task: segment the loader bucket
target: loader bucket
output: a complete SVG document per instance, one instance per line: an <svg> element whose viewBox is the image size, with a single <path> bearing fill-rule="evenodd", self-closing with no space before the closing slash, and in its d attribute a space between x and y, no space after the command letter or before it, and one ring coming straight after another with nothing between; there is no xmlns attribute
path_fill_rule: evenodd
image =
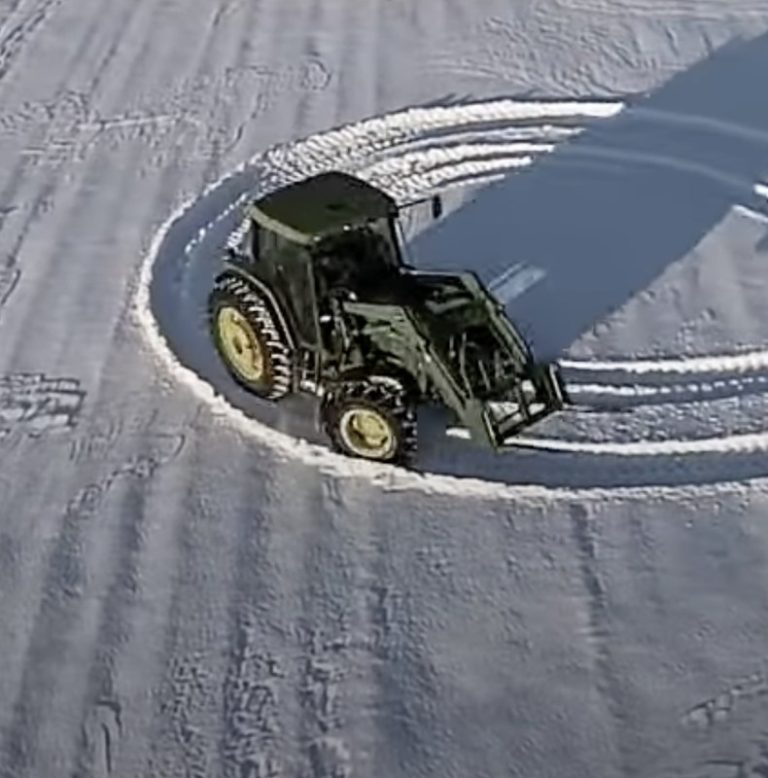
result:
<svg viewBox="0 0 768 778"><path fill-rule="evenodd" d="M514 398L498 402L491 401L485 402L485 413L492 444L494 448L513 446L515 437L521 430L563 408L567 401L564 385L558 367L553 364L540 364L535 366L532 375L514 386L511 393Z"/></svg>
<svg viewBox="0 0 768 778"><path fill-rule="evenodd" d="M470 438L479 444L489 444L496 451L515 446L515 438L519 432L536 422L563 408L568 401L564 384L558 366L552 363L534 364L529 376L511 386L503 400L469 400L462 415L466 427L449 429L448 434L457 437Z"/></svg>

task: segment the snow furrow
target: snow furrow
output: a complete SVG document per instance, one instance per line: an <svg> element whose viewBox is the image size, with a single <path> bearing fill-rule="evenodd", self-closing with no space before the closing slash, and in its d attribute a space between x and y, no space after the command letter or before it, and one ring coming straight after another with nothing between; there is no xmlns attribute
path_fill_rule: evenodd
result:
<svg viewBox="0 0 768 778"><path fill-rule="evenodd" d="M506 167L533 164L532 154L517 155L522 151L550 152L556 144L513 142L445 145L422 149L406 147L409 142L424 140L430 130L454 130L459 123L486 122L574 116L573 106L562 104L520 104L513 101L498 101L486 104L436 109L416 109L362 122L267 151L233 173L233 177L251 165L264 172L268 188L333 167L345 167L382 185L385 179L394 195L413 197L462 178L488 176ZM575 376L570 390L575 394L609 397L621 400L663 401L667 398L700 399L731 390L735 394L760 383L762 376L718 380L723 373L753 373L768 369L768 352L757 351L739 355L607 361L563 360L562 365ZM158 355L175 374L226 417L293 456L350 473L360 468L372 474L384 472L366 463L345 461L321 447L292 439L249 418L222 399L195 372L177 363L148 306L154 256L160 251L167 231L191 206L183 206L156 236L142 268L135 308L143 330ZM664 455L762 451L768 449L768 431L738 435L714 436L696 440L630 441L572 441L530 437L517 440L521 447L592 454L643 457ZM604 384L594 381L580 382L578 376L612 372L630 376L669 374L714 376L714 380L690 381L674 385ZM733 187L745 187L744 183L703 166L637 153L636 161L665 165L678 164ZM246 193L208 222L186 243L186 254L205 239L208 232L247 198ZM622 104L580 105L581 115L611 116L621 111ZM450 492L452 479L428 475L431 489L439 483ZM581 153L609 157L616 153L594 148L584 148ZM222 185L220 181L207 188L206 193ZM445 133L443 144L450 142L451 133Z"/></svg>
<svg viewBox="0 0 768 778"><path fill-rule="evenodd" d="M16 21L13 13L0 30L0 81L4 78L30 38L40 25L45 22L54 8L59 4L62 0L34 0L29 11L23 19Z"/></svg>
<svg viewBox="0 0 768 778"><path fill-rule="evenodd" d="M230 423L241 432L252 435L273 448L281 455L296 459L342 477L364 477L379 485L461 495L471 493L497 496L525 492L553 494L558 492L571 493L568 489L559 490L543 487L508 487L501 483L434 474L423 475L398 469L343 457L322 446L299 440L259 422L232 405L194 371L179 362L159 328L149 305L149 297L155 258L174 224L190 207L191 203L182 206L170 217L156 235L142 267L134 312L143 333L157 358L176 379L211 407L219 419ZM642 441L590 443L541 438L522 437L515 440L519 447L559 452L638 457L724 453L742 454L768 451L768 432L688 440ZM602 490L585 489L585 493L601 493Z"/></svg>
<svg viewBox="0 0 768 778"><path fill-rule="evenodd" d="M568 383L568 390L571 395L601 396L639 400L648 399L674 398L683 399L707 397L716 394L721 395L726 392L735 395L748 391L758 390L762 387L768 387L768 375L757 375L738 378L728 378L711 381L691 382L680 384L612 384L590 383Z"/></svg>
<svg viewBox="0 0 768 778"><path fill-rule="evenodd" d="M419 173L406 171L399 173L393 172L386 176L368 176L365 171L356 171L357 175L386 190L398 201L406 201L416 199L426 190L437 192L445 188L453 186L457 182L477 184L481 182L487 182L490 176L501 172L529 167L537 158L530 156L520 156L503 159L472 160L447 164L429 169ZM396 163L392 167L393 171L397 169Z"/></svg>
<svg viewBox="0 0 768 778"><path fill-rule="evenodd" d="M578 453L594 455L608 455L630 457L647 457L704 454L742 454L759 453L768 451L768 431L762 432L687 440L644 441L640 440L629 442L587 442L522 436L515 439L514 445L523 448L532 448L557 452Z"/></svg>
<svg viewBox="0 0 768 778"><path fill-rule="evenodd" d="M737 374L764 371L768 370L768 350L758 350L737 354L706 355L686 357L673 357L603 360L578 360L566 359L560 360L560 364L568 370L590 373L620 372L639 375L658 374L715 374L730 373Z"/></svg>
<svg viewBox="0 0 768 778"><path fill-rule="evenodd" d="M615 116L623 110L625 103L616 101L594 102L546 102L502 100L457 106L425 108L414 108L385 116L368 119L352 125L316 135L276 151L274 157L279 158L281 152L288 152L293 156L312 156L316 150L331 152L341 148L354 148L362 145L367 149L378 144L391 145L395 142L448 128L453 129L466 125L505 121L536 122L551 121L558 118L568 120L609 118Z"/></svg>
<svg viewBox="0 0 768 778"><path fill-rule="evenodd" d="M553 151L556 146L552 144L518 142L516 143L480 144L447 146L421 151L408 152L393 158L388 158L371 165L358 172L376 180L390 176L415 176L428 172L435 167L478 160L488 157L503 159L530 158L535 154L541 154Z"/></svg>
<svg viewBox="0 0 768 778"><path fill-rule="evenodd" d="M735 211L740 213L748 218L763 224L768 224L768 213L763 213L743 205L738 205L734 207Z"/></svg>
<svg viewBox="0 0 768 778"><path fill-rule="evenodd" d="M610 118L620 113L624 106L622 102L548 102L501 100L457 106L426 108L414 108L380 117L368 119L268 150L261 159L269 173L272 185L276 187L307 176L332 166L355 170L370 164L377 154L391 152L415 140L422 140L430 134L447 130L454 132L468 127L501 122L518 122L530 128L531 123L549 128L557 118L567 122L588 119Z"/></svg>
<svg viewBox="0 0 768 778"><path fill-rule="evenodd" d="M495 167L499 170L522 166L517 160L527 159L526 165L532 164L536 157L530 155L540 155L553 152L557 144L527 144L523 143L491 144L482 144L450 146L424 151L413 151L382 160L355 172L376 184L388 188L393 188L392 178L397 178L398 185L411 191L428 188L431 178L426 174L434 167L451 165L457 175L477 159L492 157L496 163ZM678 170L706 179L739 192L749 192L750 184L706 165L683 161L676 158L659 154L652 154L625 149L614 151L584 144L571 152L574 156L653 166ZM400 192L394 191L396 197ZM527 157L519 156L528 153Z"/></svg>

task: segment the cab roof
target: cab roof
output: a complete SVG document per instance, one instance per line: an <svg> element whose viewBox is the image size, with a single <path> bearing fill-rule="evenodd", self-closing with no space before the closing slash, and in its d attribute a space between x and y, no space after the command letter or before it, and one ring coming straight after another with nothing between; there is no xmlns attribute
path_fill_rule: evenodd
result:
<svg viewBox="0 0 768 778"><path fill-rule="evenodd" d="M267 229L272 230L295 242L307 244L333 233L341 232L345 227L359 225L368 221L395 215L397 211L397 204L389 195L364 181L349 174L335 171L320 174L289 185L262 198L251 206L250 215L261 225Z"/></svg>

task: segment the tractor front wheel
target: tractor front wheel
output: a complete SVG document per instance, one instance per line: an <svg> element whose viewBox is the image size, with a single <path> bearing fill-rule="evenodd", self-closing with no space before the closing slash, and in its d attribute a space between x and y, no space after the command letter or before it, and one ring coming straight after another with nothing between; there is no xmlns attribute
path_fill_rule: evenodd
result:
<svg viewBox="0 0 768 778"><path fill-rule="evenodd" d="M326 430L336 450L349 456L375 461L405 465L410 464L415 454L417 439L417 430L415 409L402 385L396 379L381 379L346 382L330 390L323 399L323 416Z"/></svg>

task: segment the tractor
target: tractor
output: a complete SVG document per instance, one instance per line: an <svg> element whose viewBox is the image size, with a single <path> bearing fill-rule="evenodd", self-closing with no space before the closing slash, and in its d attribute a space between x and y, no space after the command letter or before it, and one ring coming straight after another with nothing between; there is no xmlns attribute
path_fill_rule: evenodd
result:
<svg viewBox="0 0 768 778"><path fill-rule="evenodd" d="M408 466L413 463L417 441L417 408L427 404L443 406L452 415L454 432L499 452L511 447L518 432L564 407L567 397L557 364L538 362L499 302L472 272L452 273L420 270L405 262L399 205L386 193L353 175L332 171L301 180L248 203L240 226L229 238L223 265L208 299L212 340L228 371L242 387L274 403L296 392L317 395L317 421L336 450L353 457Z"/></svg>

